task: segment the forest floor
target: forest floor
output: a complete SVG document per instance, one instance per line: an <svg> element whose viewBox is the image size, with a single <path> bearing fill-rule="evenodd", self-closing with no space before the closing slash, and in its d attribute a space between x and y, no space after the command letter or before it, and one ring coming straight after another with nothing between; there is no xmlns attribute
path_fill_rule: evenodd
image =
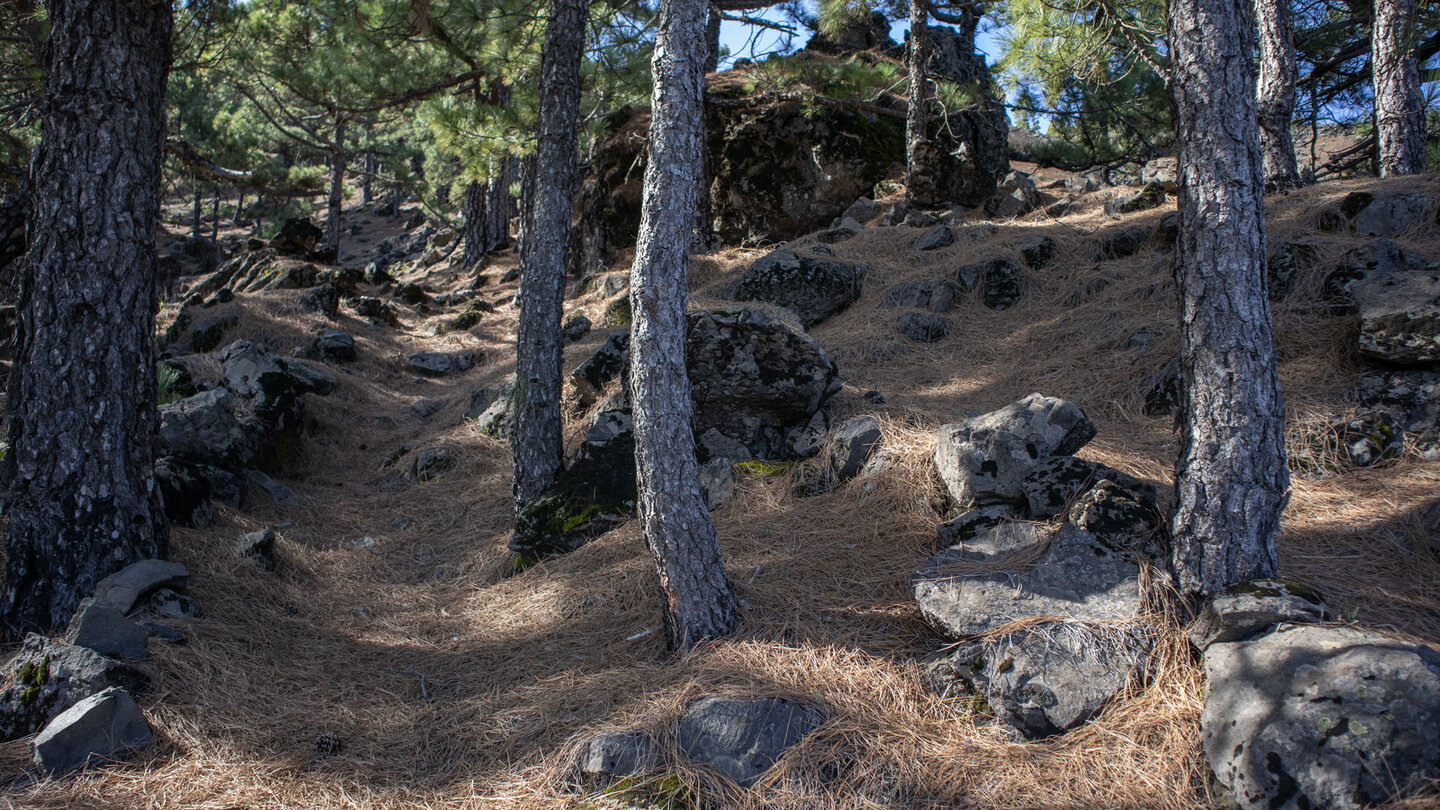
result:
<svg viewBox="0 0 1440 810"><path fill-rule="evenodd" d="M1083 727L1051 739L1023 743L967 702L943 702L921 686L920 662L945 644L919 617L908 577L937 547L930 459L937 427L1039 392L1076 401L1097 425L1100 436L1078 454L1155 483L1168 502L1177 442L1170 418L1142 416L1142 397L1179 348L1171 253L1157 249L1097 264L1090 251L1108 229L1158 221L1168 207L1111 220L1095 192L1077 214L968 226L948 249L915 253L917 229L872 227L833 248L838 259L868 263L867 291L851 309L810 331L839 366L845 389L829 403L835 422L863 412L883 415L886 447L903 461L890 476L799 499L789 475L741 477L736 495L713 514L729 572L746 605L742 632L678 657L665 652L652 566L633 521L573 553L514 574L506 547L511 519L509 446L476 433L463 417L475 388L498 385L513 369L514 285L495 281L516 259L503 254L481 271L492 279L481 297L502 304L471 331L436 334L445 313L402 306L399 327L377 327L342 308L334 321L298 309L295 290L242 295L231 305L242 321L232 332L288 354L331 326L355 336L359 360L326 367L339 383L332 395L305 398L316 425L281 480L305 498L304 507L279 508L258 496L204 530L174 529L171 556L187 565L203 617L181 622L187 645L152 645L152 689L141 701L158 739L132 760L58 780L11 782L0 795L8 807L227 810L259 808L557 808L594 800L570 791L565 773L577 742L600 728L645 727L672 746L674 722L688 702L710 694L790 697L822 706L829 719L747 791L687 769L655 788L670 799L736 808L988 807L1193 809L1212 805L1199 746L1200 672L1178 630L1158 651L1152 676ZM1440 501L1440 465L1410 454L1366 468L1295 476L1281 538L1283 575L1316 584L1339 616L1383 633L1440 644L1440 547L1423 522ZM1434 190L1436 176L1400 181L1340 181L1269 199L1269 240L1313 243L1320 258L1273 313L1292 455L1324 470L1326 429L1357 409L1356 318L1332 316L1320 300L1321 278L1359 238L1315 230L1315 216L1354 189ZM1049 268L1026 275L1020 304L994 312L971 296L951 313L951 334L935 344L909 343L895 334L883 290L997 255L1018 256L1018 244L1043 232L1061 245ZM761 251L731 249L693 261L694 307L710 306ZM417 378L402 357L420 348L484 352L476 368L438 378ZM365 247L400 230L395 220L355 211L345 259L361 267ZM275 526L279 569L270 573L233 553L240 533ZM407 472L418 451L449 447L458 463L424 484ZM1428 220L1395 240L1407 250L1440 259L1440 228ZM469 283L470 276L442 263L408 277L441 294ZM26 741L0 746L0 771L13 778L29 766ZM589 356L613 330L598 328L565 352L567 371ZM600 323L604 293L573 294L565 306ZM445 403L426 419L411 410L420 397ZM883 406L861 398L870 389L884 394Z"/></svg>

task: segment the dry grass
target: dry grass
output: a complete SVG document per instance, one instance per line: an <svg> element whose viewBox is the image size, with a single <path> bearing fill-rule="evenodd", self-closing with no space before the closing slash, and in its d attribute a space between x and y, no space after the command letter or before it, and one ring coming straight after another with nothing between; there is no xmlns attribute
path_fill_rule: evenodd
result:
<svg viewBox="0 0 1440 810"><path fill-rule="evenodd" d="M736 496L714 514L730 572L747 606L742 634L676 658L666 654L657 627L660 607L637 527L628 524L575 553L508 577L509 453L505 445L473 434L461 419L471 391L509 373L514 310L503 306L470 332L427 338L434 319L407 309L400 329L376 329L343 313L338 326L355 334L362 360L333 369L340 385L331 397L309 399L319 425L284 480L310 502L291 511L255 504L203 531L176 530L173 554L188 565L205 617L185 624L188 646L154 646L154 692L142 700L159 740L134 760L65 780L11 784L3 795L11 806L41 808L549 808L575 805L565 770L576 743L598 728L645 726L671 746L673 722L690 700L712 694L789 696L823 708L829 719L749 792L687 769L679 776L709 803L738 808L1199 808L1209 805L1198 744L1201 678L1187 646L1172 628L1159 640L1150 677L1088 725L1055 739L1022 743L965 704L942 701L921 688L918 662L944 645L919 619L907 577L934 550L937 491L929 461L936 426L1039 391L1076 400L1097 423L1101 436L1081 453L1154 482L1167 499L1175 446L1169 420L1140 416L1144 390L1178 347L1169 254L1156 251L1101 264L1089 258L1102 229L1159 219L1159 210L1110 223L1095 205L1059 223L1044 217L966 228L954 246L925 255L910 251L917 229L874 229L834 247L838 258L869 263L868 293L852 310L812 331L841 367L846 386L832 403L836 418L878 411L895 465L888 475L815 498L797 499L791 476L743 478ZM1333 605L1365 626L1440 642L1439 465L1406 458L1325 480L1296 480L1282 538L1285 573L1320 585ZM1353 322L1318 307L1319 272L1311 272L1274 314L1281 373L1299 444L1308 425L1339 417L1354 405ZM1043 231L1061 243L1050 269L1025 275L1023 302L1004 313L985 309L973 294L950 313L951 335L934 345L908 344L893 331L883 292L904 281L950 276L958 265L1016 253L1023 239ZM1273 202L1271 238L1314 242L1327 269L1354 241L1310 230L1314 214L1363 182L1319 187ZM291 292L246 297L239 334L264 338L277 352L308 344L323 319L293 310ZM483 350L486 362L455 378L421 381L401 365L409 350L446 347ZM695 263L696 304L712 303L755 253L730 250ZM272 575L229 553L238 533L280 523L279 570ZM433 481L389 492L384 484L429 446L449 447L458 463ZM4 772L17 776L28 763L24 742L0 747ZM446 400L445 410L425 421L408 411L417 397ZM1400 241L1435 255L1436 229L1429 225ZM565 355L571 368L605 340L599 329ZM570 303L596 321L606 302L592 294ZM325 733L344 740L339 753L317 756L314 741ZM1155 330L1149 346L1126 347L1140 328ZM871 388L886 395L883 407L860 399ZM512 285L486 288L492 300L513 293ZM403 444L411 447L392 468L381 467ZM440 272L436 286L464 282Z"/></svg>

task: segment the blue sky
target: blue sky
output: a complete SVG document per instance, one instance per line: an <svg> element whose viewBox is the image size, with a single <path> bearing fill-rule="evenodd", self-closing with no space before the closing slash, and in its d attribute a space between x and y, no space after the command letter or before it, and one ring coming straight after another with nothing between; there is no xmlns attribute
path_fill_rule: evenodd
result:
<svg viewBox="0 0 1440 810"><path fill-rule="evenodd" d="M732 59L738 57L750 57L752 46L756 55L763 56L768 53L778 50L783 46L784 36L780 33L746 25L738 22L723 21L721 31L721 44L729 49L731 56L722 64L722 68ZM976 41L977 49L986 54L987 62L993 65L1001 49L998 33L993 26L982 22ZM903 42L909 27L908 19L892 23L891 36L897 42ZM802 47L808 38L808 33L802 29L800 35L794 38L794 48ZM778 13L771 11L757 16L778 19Z"/></svg>

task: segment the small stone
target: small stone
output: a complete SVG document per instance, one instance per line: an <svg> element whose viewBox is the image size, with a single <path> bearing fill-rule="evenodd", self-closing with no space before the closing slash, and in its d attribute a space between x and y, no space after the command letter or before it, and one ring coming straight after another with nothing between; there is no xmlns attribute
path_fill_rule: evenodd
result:
<svg viewBox="0 0 1440 810"><path fill-rule="evenodd" d="M252 558L258 566L267 571L274 571L276 567L275 548L277 536L273 529L267 527L261 530L253 531L242 535L236 547L236 552L239 556Z"/></svg>
<svg viewBox="0 0 1440 810"><path fill-rule="evenodd" d="M198 601L189 596L177 592L168 588L161 588L150 595L140 609L141 614L168 619L195 619L200 617L202 613Z"/></svg>
<svg viewBox="0 0 1440 810"><path fill-rule="evenodd" d="M446 404L444 401L422 398L415 401L411 407L411 411L418 417L422 419L427 419L443 410Z"/></svg>
<svg viewBox="0 0 1440 810"><path fill-rule="evenodd" d="M304 506L305 500L287 486L276 481L268 475L258 470L248 469L243 472L247 481L262 490L276 506L285 507Z"/></svg>
<svg viewBox="0 0 1440 810"><path fill-rule="evenodd" d="M1035 540L1027 538L1019 540L1017 545L1009 542L1017 537L1014 532L990 532L989 530L1017 520L1018 510L1007 504L997 504L968 509L956 517L936 527L940 547L956 551L962 556L973 554L986 558L1008 551L1013 551L1030 546ZM989 538L989 545L977 546L973 542L981 538ZM1019 526L1028 527L1035 524L1020 523Z"/></svg>
<svg viewBox="0 0 1440 810"><path fill-rule="evenodd" d="M1212 644L1244 641L1271 631L1282 623L1295 624L1318 623L1326 619L1328 609L1319 592L1311 587L1287 580L1270 578L1249 580L1229 586L1208 601L1187 631L1187 635L1196 648L1203 652Z"/></svg>
<svg viewBox="0 0 1440 810"><path fill-rule="evenodd" d="M720 772L742 787L750 787L790 748L823 722L824 717L820 710L787 700L772 698L743 699L712 697L697 701L680 720L677 731L677 747L687 758Z"/></svg>
<svg viewBox="0 0 1440 810"><path fill-rule="evenodd" d="M562 326L561 333L562 340L565 345L572 344L584 338L590 331L592 327L591 321L585 315L577 314L567 319Z"/></svg>
<svg viewBox="0 0 1440 810"><path fill-rule="evenodd" d="M414 471L416 480L420 482L428 482L453 466L455 462L454 454L447 448L434 447L421 450L416 456Z"/></svg>
<svg viewBox="0 0 1440 810"><path fill-rule="evenodd" d="M127 751L147 745L152 740L152 732L141 711L128 692L112 687L80 701L52 720L37 736L33 745L35 763L42 772L54 775L85 765L93 757L103 760L113 759Z"/></svg>
<svg viewBox="0 0 1440 810"><path fill-rule="evenodd" d="M114 608L97 602L90 597L81 601L79 608L70 621L65 638L67 643L92 650L98 654L113 658L140 660L148 659L147 638L144 629L125 618L124 614Z"/></svg>
<svg viewBox="0 0 1440 810"><path fill-rule="evenodd" d="M343 331L335 329L326 329L316 340L314 344L315 350L322 358L333 361L350 361L356 358L356 348L353 336Z"/></svg>
<svg viewBox="0 0 1440 810"><path fill-rule="evenodd" d="M830 466L840 481L851 480L859 474L867 462L881 446L883 439L879 420L874 416L867 415L850 419L837 428L829 443Z"/></svg>
<svg viewBox="0 0 1440 810"><path fill-rule="evenodd" d="M930 251L946 247L954 243L955 237L953 230L948 225L936 225L916 240L914 247L918 251Z"/></svg>
<svg viewBox="0 0 1440 810"><path fill-rule="evenodd" d="M863 224L872 220L881 213L880 205L866 196L858 199L847 208L843 214L843 218L852 219Z"/></svg>
<svg viewBox="0 0 1440 810"><path fill-rule="evenodd" d="M184 565L155 559L149 559L136 562L100 581L96 588L94 599L96 603L113 608L123 614L128 614L144 596L160 588L185 588L188 582L188 571Z"/></svg>
<svg viewBox="0 0 1440 810"><path fill-rule="evenodd" d="M946 319L941 316L911 312L899 316L895 323L896 329L906 338L917 342L932 343L940 340L947 336L949 325Z"/></svg>
<svg viewBox="0 0 1440 810"><path fill-rule="evenodd" d="M608 731L597 734L582 747L577 757L576 768L582 777L602 788L616 779L645 774L659 769L664 761L661 752L649 734L643 731Z"/></svg>

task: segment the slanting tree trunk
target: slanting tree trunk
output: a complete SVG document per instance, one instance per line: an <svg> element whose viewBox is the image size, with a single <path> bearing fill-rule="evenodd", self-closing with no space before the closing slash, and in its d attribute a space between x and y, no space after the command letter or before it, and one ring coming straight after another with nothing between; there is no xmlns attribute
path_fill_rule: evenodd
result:
<svg viewBox="0 0 1440 810"><path fill-rule="evenodd" d="M587 0L552 0L541 59L538 137L533 169L533 197L529 200L525 239L521 247L521 278L518 295L520 310L517 335L516 386L525 396L517 401L512 446L514 469L513 488L517 514L551 486L564 461L560 401L562 381L562 349L560 332L576 170L582 56L586 17Z"/></svg>
<svg viewBox="0 0 1440 810"><path fill-rule="evenodd" d="M929 115L929 84L927 70L932 48L928 26L928 0L909 0L910 39L907 63L909 79L905 140L906 154L906 174L907 196L910 196L910 188L916 184L921 149L928 139Z"/></svg>
<svg viewBox="0 0 1440 810"><path fill-rule="evenodd" d="M1180 235L1175 270L1181 305L1182 434L1177 469L1177 510L1173 517L1174 565L1182 591L1191 597L1211 593L1232 582L1276 573L1276 536L1289 485L1283 445L1283 403L1277 380L1264 273L1263 181L1255 127L1254 74L1250 58L1255 40L1249 4L1232 0L1171 0L1168 13L1174 75L1171 84L1177 117L1180 179L1179 198Z"/></svg>
<svg viewBox="0 0 1440 810"><path fill-rule="evenodd" d="M464 223L463 230L464 252L463 264L467 268L477 267L483 259L489 248L485 241L487 226L486 206L488 199L488 190L486 184L477 182L469 182L466 187L464 202Z"/></svg>
<svg viewBox="0 0 1440 810"><path fill-rule="evenodd" d="M344 193L344 177L347 160L345 148L345 140L347 121L346 116L337 114L334 125L334 131L330 157L331 171L330 187L327 202L327 220L323 246L325 250L333 251L337 259L340 250Z"/></svg>
<svg viewBox="0 0 1440 810"><path fill-rule="evenodd" d="M169 2L158 0L46 0L49 23L41 153L34 172L35 200L29 271L22 286L20 338L11 383L10 453L14 467L5 539L8 565L0 615L11 633L64 626L81 598L92 593L98 580L137 559L164 555L168 529L153 472L158 415L153 333L157 304L155 236L165 133L164 99L173 28Z"/></svg>
<svg viewBox="0 0 1440 810"><path fill-rule="evenodd" d="M720 549L699 485L691 423L693 407L686 365L686 320L689 254L694 229L702 131L706 3L701 0L661 0L653 58L652 122L638 242L632 272L631 303L633 315L630 376L636 444L640 516L648 549L653 554L665 602L664 627L671 649L688 648L703 639L733 633L740 621L737 598L725 572Z"/></svg>
<svg viewBox="0 0 1440 810"><path fill-rule="evenodd" d="M1298 73L1291 23L1290 0L1256 0L1255 6L1259 35L1260 50L1259 77L1257 88L1257 111L1262 159L1262 175L1267 191L1284 191L1300 187L1301 183L1297 167L1291 128L1296 100Z"/></svg>
<svg viewBox="0 0 1440 810"><path fill-rule="evenodd" d="M1379 174L1384 177L1418 174L1424 172L1426 159L1424 109L1420 86L1418 61L1414 54L1417 6L1416 0L1375 0L1372 36L1372 68L1375 113L1379 150Z"/></svg>

